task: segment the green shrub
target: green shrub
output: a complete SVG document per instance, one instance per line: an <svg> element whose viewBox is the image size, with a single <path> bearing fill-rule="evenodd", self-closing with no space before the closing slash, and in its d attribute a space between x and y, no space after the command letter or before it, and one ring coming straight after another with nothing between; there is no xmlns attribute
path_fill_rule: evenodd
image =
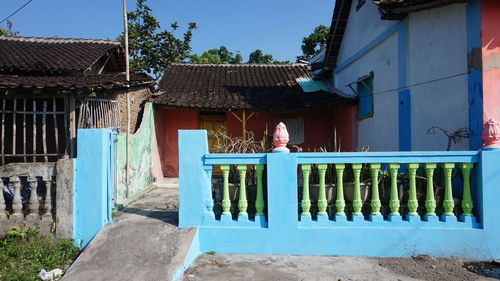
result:
<svg viewBox="0 0 500 281"><path fill-rule="evenodd" d="M66 269L79 251L78 247L73 246L72 241L60 239L56 239L53 235L41 235L38 229L30 229L23 231L18 227L14 227L5 232L5 237L0 240L0 280L5 281L22 281L41 280L38 276L39 272L43 269L49 271L56 268Z"/></svg>

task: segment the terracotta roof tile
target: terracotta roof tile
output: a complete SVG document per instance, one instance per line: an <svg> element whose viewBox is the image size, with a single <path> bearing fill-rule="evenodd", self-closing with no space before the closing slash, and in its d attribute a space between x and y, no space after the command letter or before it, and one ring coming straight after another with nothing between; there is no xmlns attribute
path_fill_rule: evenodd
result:
<svg viewBox="0 0 500 281"><path fill-rule="evenodd" d="M43 88L48 87L53 88L57 87L64 88L102 88L125 87L125 66L123 65L124 55L121 51L121 44L115 41L105 40L81 39L51 38L25 37L8 37L0 36L0 88ZM115 65L113 72L107 72L99 74L88 71L100 58L102 62L113 54L117 54L113 57ZM153 84L155 80L144 74L131 74L130 85Z"/></svg>
<svg viewBox="0 0 500 281"><path fill-rule="evenodd" d="M233 110L275 111L296 110L332 107L338 105L349 105L354 104L355 100L339 96L339 91L335 89L335 94L321 91L305 93L296 81L297 78L310 76L306 65L300 64L274 65L246 64L229 65L197 64L172 64L167 70L163 79L160 83L160 90L164 92L153 101L158 104L173 108L178 108L220 111Z"/></svg>
<svg viewBox="0 0 500 281"><path fill-rule="evenodd" d="M121 48L121 44L115 41L105 40L77 39L51 38L21 37L8 37L0 36L0 69L1 73L22 71L43 73L54 72L62 72L75 71L82 72L91 66L101 57L107 53Z"/></svg>

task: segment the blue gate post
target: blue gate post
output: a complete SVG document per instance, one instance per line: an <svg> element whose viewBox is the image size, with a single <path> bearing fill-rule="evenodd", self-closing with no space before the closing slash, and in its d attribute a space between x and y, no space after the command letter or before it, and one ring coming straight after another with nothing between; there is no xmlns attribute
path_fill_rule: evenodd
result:
<svg viewBox="0 0 500 281"><path fill-rule="evenodd" d="M211 167L204 166L204 155L208 153L207 130L179 130L178 138L179 166L179 227L190 227L201 226L204 219L213 218L213 203L211 191Z"/></svg>
<svg viewBox="0 0 500 281"><path fill-rule="evenodd" d="M480 210L479 218L483 225L485 236L485 240L490 251L492 258L496 259L500 258L500 208L498 204L500 200L500 148L493 149L483 148L481 154L481 158L479 170L479 175L480 179L479 184L479 205L476 209Z"/></svg>
<svg viewBox="0 0 500 281"><path fill-rule="evenodd" d="M271 236L269 240L274 246L274 251L281 253L288 253L300 247L299 239L297 235L298 221L298 205L297 182L297 159L296 154L291 154L286 147L289 139L288 133L286 127L283 123L279 123L273 135L273 140L275 147L272 153L267 155L267 174L268 190L267 194L268 200L268 226ZM282 243L285 239L287 243Z"/></svg>
<svg viewBox="0 0 500 281"><path fill-rule="evenodd" d="M113 185L112 175L114 167L112 153L114 144L112 131L107 129L82 129L78 130L77 149L78 156L75 161L75 179L73 203L74 208L73 237L75 245L85 247L100 230L103 226L111 221L111 200Z"/></svg>
<svg viewBox="0 0 500 281"><path fill-rule="evenodd" d="M267 174L268 190L267 194L268 200L268 226L271 238L269 239L275 247L274 252L288 253L290 250L299 248L298 237L296 237L298 225L298 206L297 183L297 159L295 154L287 153L271 153L267 155ZM279 243L276 241L281 241L284 239L289 243Z"/></svg>

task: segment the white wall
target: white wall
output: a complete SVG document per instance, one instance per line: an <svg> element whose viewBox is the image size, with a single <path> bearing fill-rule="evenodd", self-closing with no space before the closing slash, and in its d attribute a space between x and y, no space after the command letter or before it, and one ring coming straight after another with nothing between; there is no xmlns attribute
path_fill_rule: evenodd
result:
<svg viewBox="0 0 500 281"><path fill-rule="evenodd" d="M356 11L357 1L355 0L352 4L347 25L339 54L339 62L343 61L347 58L366 45L394 24L397 24L397 21L384 21L380 20L380 15L375 4L370 1L366 1L359 11Z"/></svg>
<svg viewBox="0 0 500 281"><path fill-rule="evenodd" d="M467 58L466 9L465 4L458 4L412 13L409 18L409 35L408 84L426 83L411 88L412 104L412 150L442 150L446 149L448 139L441 133L434 135L427 135L426 130L436 125L446 130L452 131L462 127L468 127L468 92L467 75L446 79L436 82L427 83L429 81L467 72ZM466 139L456 144L452 144L452 150L468 150L470 142Z"/></svg>
<svg viewBox="0 0 500 281"><path fill-rule="evenodd" d="M381 92L398 86L397 35L393 35L336 75L335 79L336 87L349 94L354 95L351 89L345 85L355 81L360 77L369 74L372 70L374 74L374 93ZM394 92L374 94L374 116L358 121L358 148L369 146L370 151L397 151L399 147L398 138L398 113L397 109L398 97ZM357 13L355 7L358 1L353 1L353 5L340 51L338 64L344 61L357 51L362 48L392 25L398 23L393 21L380 21L378 12L374 4L369 0Z"/></svg>
<svg viewBox="0 0 500 281"><path fill-rule="evenodd" d="M426 135L427 128L436 125L448 130L453 130L463 127L468 127L468 100L467 75L431 83L427 81L467 72L466 25L465 4L457 4L411 14L408 19L407 84L425 83L425 85L410 87L411 94L412 150L446 150L447 139L443 134ZM353 82L372 71L374 72L374 116L359 121L358 130L358 147L369 145L371 151L399 151L399 103L397 91L383 92L387 90L398 88L399 79L398 62L398 32L394 34L344 69L335 75L335 86L346 93L353 93L346 85ZM353 54L399 21L382 21L375 5L369 0L357 13L355 7L358 1L353 1L353 5L340 51L337 65L341 64ZM453 151L468 149L468 139L452 146Z"/></svg>

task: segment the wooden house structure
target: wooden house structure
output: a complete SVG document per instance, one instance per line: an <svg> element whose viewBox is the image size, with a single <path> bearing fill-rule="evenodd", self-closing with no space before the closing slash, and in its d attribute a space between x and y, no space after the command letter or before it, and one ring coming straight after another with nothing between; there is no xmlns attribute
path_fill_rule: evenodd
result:
<svg viewBox="0 0 500 281"><path fill-rule="evenodd" d="M131 125L135 127L144 101L149 98L154 81L148 75L132 74L129 84L125 79L125 55L120 42L105 40L20 37L0 37L0 165L16 162L53 162L63 155L76 156L75 148L76 130L80 128L111 128L123 132L126 128L127 108L125 94L128 90L131 102Z"/></svg>
<svg viewBox="0 0 500 281"><path fill-rule="evenodd" d="M290 144L299 147L304 151L311 151L330 146L336 137L341 140L341 150L346 151L353 151L355 115L356 110L355 99L343 97L343 93L336 89L328 87L327 83L311 80L306 64L197 64L177 63L171 65L166 71L164 77L159 86L160 94L155 100L155 120L156 134L163 174L168 177L177 176L177 130L182 129L191 129L224 130L226 135L245 139L247 132L253 132L254 141L262 141L267 128L272 129L282 120L287 126L290 136ZM222 152L216 146L218 141L209 135L210 152Z"/></svg>

